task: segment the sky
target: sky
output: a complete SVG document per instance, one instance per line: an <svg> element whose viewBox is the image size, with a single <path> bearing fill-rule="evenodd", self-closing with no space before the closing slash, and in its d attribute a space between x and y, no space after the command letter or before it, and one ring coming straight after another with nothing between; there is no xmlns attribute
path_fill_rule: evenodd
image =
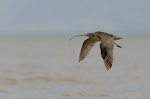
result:
<svg viewBox="0 0 150 99"><path fill-rule="evenodd" d="M78 34L91 32L98 31L103 31L112 33L116 33L120 34L125 33L129 34L132 33L150 33L150 0L1 0L0 3L0 34L73 34L71 33Z"/></svg>

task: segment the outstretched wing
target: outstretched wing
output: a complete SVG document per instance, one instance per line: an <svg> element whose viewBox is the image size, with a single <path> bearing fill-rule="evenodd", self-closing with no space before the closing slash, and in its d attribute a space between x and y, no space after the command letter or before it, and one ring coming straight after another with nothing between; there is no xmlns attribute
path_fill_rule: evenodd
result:
<svg viewBox="0 0 150 99"><path fill-rule="evenodd" d="M95 40L90 39L86 39L83 43L80 53L79 60L79 62L85 58L90 51L92 47L93 47L96 42Z"/></svg>
<svg viewBox="0 0 150 99"><path fill-rule="evenodd" d="M109 40L109 41L101 43L100 45L101 53L102 59L103 57L104 63L105 65L107 70L108 70L112 67L113 59L113 53L114 41L113 40Z"/></svg>

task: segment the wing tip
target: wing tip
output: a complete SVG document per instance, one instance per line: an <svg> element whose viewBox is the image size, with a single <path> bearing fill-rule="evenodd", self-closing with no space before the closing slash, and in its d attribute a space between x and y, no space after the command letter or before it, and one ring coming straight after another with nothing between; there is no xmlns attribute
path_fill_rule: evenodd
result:
<svg viewBox="0 0 150 99"><path fill-rule="evenodd" d="M112 68L110 67L108 67L108 69L106 66L106 70L108 71Z"/></svg>
<svg viewBox="0 0 150 99"><path fill-rule="evenodd" d="M111 69L112 65L112 62L111 64L104 62L107 72L108 71Z"/></svg>
<svg viewBox="0 0 150 99"><path fill-rule="evenodd" d="M84 59L80 57L79 57L78 63L79 62L80 62Z"/></svg>

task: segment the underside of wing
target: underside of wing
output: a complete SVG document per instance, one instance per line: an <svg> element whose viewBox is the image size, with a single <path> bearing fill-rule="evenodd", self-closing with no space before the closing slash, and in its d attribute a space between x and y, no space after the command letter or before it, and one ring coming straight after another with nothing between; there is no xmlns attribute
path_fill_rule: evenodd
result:
<svg viewBox="0 0 150 99"><path fill-rule="evenodd" d="M108 43L101 43L100 46L101 51L101 55L104 61L104 63L106 67L107 71L108 70L112 67L113 59L113 52L114 42L112 41Z"/></svg>
<svg viewBox="0 0 150 99"><path fill-rule="evenodd" d="M92 47L93 47L96 42L97 41L95 41L91 39L86 39L83 43L80 54L79 58L79 62L85 58L90 51Z"/></svg>

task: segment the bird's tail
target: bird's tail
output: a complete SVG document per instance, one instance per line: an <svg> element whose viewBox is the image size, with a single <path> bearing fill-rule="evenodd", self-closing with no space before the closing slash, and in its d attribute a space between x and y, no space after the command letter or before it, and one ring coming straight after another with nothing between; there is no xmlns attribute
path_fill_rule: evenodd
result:
<svg viewBox="0 0 150 99"><path fill-rule="evenodd" d="M85 35L76 35L78 36L74 36L69 39L71 40L76 37L83 36L87 36Z"/></svg>
<svg viewBox="0 0 150 99"><path fill-rule="evenodd" d="M123 39L123 38L115 36L114 39L114 40L118 40Z"/></svg>

